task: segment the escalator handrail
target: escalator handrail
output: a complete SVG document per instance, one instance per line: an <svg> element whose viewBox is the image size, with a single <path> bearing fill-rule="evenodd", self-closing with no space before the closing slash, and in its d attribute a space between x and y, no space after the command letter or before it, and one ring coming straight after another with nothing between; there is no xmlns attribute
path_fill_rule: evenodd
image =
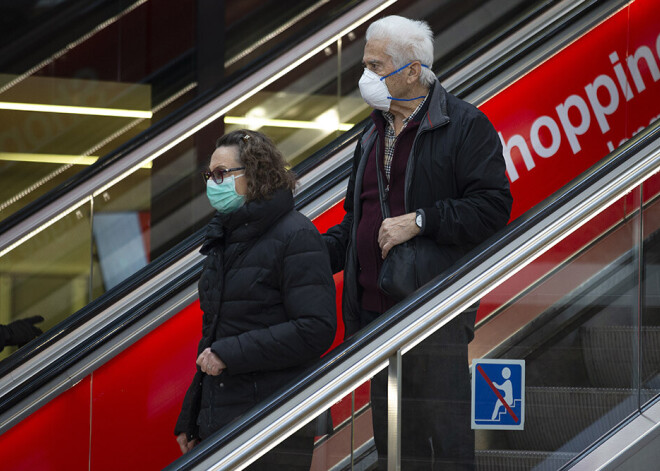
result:
<svg viewBox="0 0 660 471"><path fill-rule="evenodd" d="M170 471L189 469L201 464L208 468L217 466L235 469L247 463L247 453L266 450L327 408L375 373L398 351L406 352L428 335L449 322L514 271L521 268L653 174L660 171L660 119L587 172L571 182L540 205L526 213L455 264L446 272L377 319L320 360L319 364L283 392L235 422L231 428L222 430L203 441L192 451L165 468Z"/></svg>
<svg viewBox="0 0 660 471"><path fill-rule="evenodd" d="M185 255L196 251L204 237L205 229L201 229L155 261L94 301L40 337L16 352L10 357L0 363L0 385L4 378L15 369L70 334L123 297L144 285L157 274L161 273ZM306 188L296 196L297 207L304 206L329 188L346 179L350 173L351 161L345 161L325 176L312 187ZM305 161L300 171L298 166L294 170L303 174L309 171L320 162L326 160L340 150L344 150L355 141L366 121L359 124L323 149L312 156L314 164L305 166ZM4 413L12 406L24 399L26 395L34 391L55 376L55 370L49 367L39 379L31 378L29 387L18 389L19 382L14 382L16 388L8 391L0 398L0 414ZM589 9L594 4L590 0L584 2ZM517 60L520 56L517 54L510 59ZM575 17L571 17L570 21L575 21Z"/></svg>

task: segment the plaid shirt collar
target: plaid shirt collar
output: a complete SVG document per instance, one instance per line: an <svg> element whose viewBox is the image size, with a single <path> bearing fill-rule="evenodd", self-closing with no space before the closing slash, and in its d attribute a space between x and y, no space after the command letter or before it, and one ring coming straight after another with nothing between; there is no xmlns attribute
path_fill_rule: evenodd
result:
<svg viewBox="0 0 660 471"><path fill-rule="evenodd" d="M391 171L391 167L394 154L394 149L396 141L396 137L394 125L394 114L388 111L382 113L382 114L386 121L385 127L384 146L384 167L387 179L389 180ZM400 132L404 130L407 125L412 119L422 109L430 94L428 92L423 100L411 114L403 120L403 125Z"/></svg>

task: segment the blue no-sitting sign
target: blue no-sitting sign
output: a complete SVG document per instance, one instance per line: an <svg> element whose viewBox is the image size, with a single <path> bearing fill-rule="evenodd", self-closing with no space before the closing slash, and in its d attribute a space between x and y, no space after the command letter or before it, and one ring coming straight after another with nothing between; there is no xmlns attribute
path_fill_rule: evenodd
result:
<svg viewBox="0 0 660 471"><path fill-rule="evenodd" d="M472 413L471 423L473 429L524 429L525 393L525 360L514 360L474 359L472 363Z"/></svg>

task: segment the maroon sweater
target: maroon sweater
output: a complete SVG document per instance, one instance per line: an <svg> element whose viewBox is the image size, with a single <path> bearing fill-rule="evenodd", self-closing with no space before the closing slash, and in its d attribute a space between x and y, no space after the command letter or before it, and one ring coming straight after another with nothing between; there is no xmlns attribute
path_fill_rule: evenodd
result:
<svg viewBox="0 0 660 471"><path fill-rule="evenodd" d="M360 197L361 205L361 217L358 223L357 234L357 251L360 270L358 280L362 290L361 308L367 310L382 314L397 302L383 294L378 288L378 276L383 263L381 252L378 242L378 233L383 220L379 197L378 188L376 160L376 144L371 149L366 165ZM422 110L410 121L402 132L396 138L389 182L389 204L391 218L406 214L404 202L405 180L405 172L415 136L419 125L418 116L422 116L428 106L424 106ZM380 112L373 112L372 118L376 126L381 170L383 174L383 181L387 182L384 171L384 131L386 122Z"/></svg>

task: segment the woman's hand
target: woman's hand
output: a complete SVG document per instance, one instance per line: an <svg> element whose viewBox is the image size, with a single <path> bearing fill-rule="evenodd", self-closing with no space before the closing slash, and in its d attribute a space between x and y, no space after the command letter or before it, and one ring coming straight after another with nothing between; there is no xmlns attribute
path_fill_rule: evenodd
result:
<svg viewBox="0 0 660 471"><path fill-rule="evenodd" d="M191 450L199 441L198 439L195 439L188 441L185 433L182 433L178 435L176 439L180 447L182 454L184 454Z"/></svg>
<svg viewBox="0 0 660 471"><path fill-rule="evenodd" d="M226 365L216 354L212 352L210 348L206 348L198 357L196 363L201 369L205 373L212 376L216 376L220 374L222 370L226 369Z"/></svg>

